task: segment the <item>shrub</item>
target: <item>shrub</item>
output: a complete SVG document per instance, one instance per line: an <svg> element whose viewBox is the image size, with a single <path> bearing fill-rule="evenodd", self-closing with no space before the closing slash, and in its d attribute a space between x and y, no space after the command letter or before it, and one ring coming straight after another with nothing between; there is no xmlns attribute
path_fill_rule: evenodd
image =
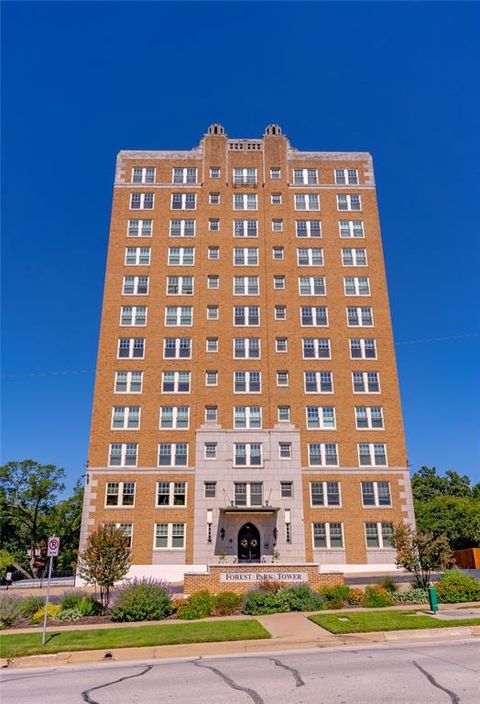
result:
<svg viewBox="0 0 480 704"><path fill-rule="evenodd" d="M39 609L44 605L44 598L37 596L29 596L22 599L20 607L21 611L22 618L29 618Z"/></svg>
<svg viewBox="0 0 480 704"><path fill-rule="evenodd" d="M63 609L57 613L56 619L60 621L70 621L68 622L76 621L82 618L83 614L81 612L78 608L70 608L66 609Z"/></svg>
<svg viewBox="0 0 480 704"><path fill-rule="evenodd" d="M102 604L93 597L88 595L82 597L74 608L78 609L83 616L94 616L102 614L104 610Z"/></svg>
<svg viewBox="0 0 480 704"><path fill-rule="evenodd" d="M426 590L421 588L413 588L403 592L397 592L394 596L395 602L400 604L405 603L419 604L428 603L428 594Z"/></svg>
<svg viewBox="0 0 480 704"><path fill-rule="evenodd" d="M176 613L181 606L185 605L186 601L183 597L172 597L171 602L172 613Z"/></svg>
<svg viewBox="0 0 480 704"><path fill-rule="evenodd" d="M177 618L181 619L190 620L204 618L210 616L215 604L215 597L206 590L195 593L189 596L184 605L179 607L177 610Z"/></svg>
<svg viewBox="0 0 480 704"><path fill-rule="evenodd" d="M324 598L320 594L316 593L307 585L283 588L276 593L277 599L277 604L280 606L279 611L316 611L325 608L326 603Z"/></svg>
<svg viewBox="0 0 480 704"><path fill-rule="evenodd" d="M265 591L278 591L283 588L283 585L279 582L268 580L264 580L260 582L259 583L258 588Z"/></svg>
<svg viewBox="0 0 480 704"><path fill-rule="evenodd" d="M60 601L60 605L62 610L72 609L77 607L79 602L86 596L84 592L72 592L70 593L65 593L62 597Z"/></svg>
<svg viewBox="0 0 480 704"><path fill-rule="evenodd" d="M239 607L242 601L241 595L228 592L222 592L215 596L213 614L219 616L226 616L235 613Z"/></svg>
<svg viewBox="0 0 480 704"><path fill-rule="evenodd" d="M56 620L57 615L60 611L60 606L50 603L49 602L47 610L47 616L48 620ZM38 624L43 622L45 612L45 608L44 606L39 609L32 615L31 622L33 624Z"/></svg>
<svg viewBox="0 0 480 704"><path fill-rule="evenodd" d="M272 614L280 611L283 609L279 608L276 596L277 592L271 590L255 589L245 594L242 607L242 613L250 615Z"/></svg>
<svg viewBox="0 0 480 704"><path fill-rule="evenodd" d="M325 600L326 604L325 608L332 609L338 609L342 608L347 599L350 592L351 591L349 586L344 584L340 584L332 587L325 587L320 589L319 593Z"/></svg>
<svg viewBox="0 0 480 704"><path fill-rule="evenodd" d="M391 577L386 577L377 585L382 587L387 591L392 594L395 594L398 590L397 586Z"/></svg>
<svg viewBox="0 0 480 704"><path fill-rule="evenodd" d="M361 606L364 595L363 590L356 588L351 588L346 598L346 604L354 606Z"/></svg>
<svg viewBox="0 0 480 704"><path fill-rule="evenodd" d="M112 621L126 621L126 622L164 619L171 614L172 610L169 592L167 583L153 579L145 579L139 580L135 579L131 582L117 588L114 594L112 612Z"/></svg>
<svg viewBox="0 0 480 704"><path fill-rule="evenodd" d="M369 608L390 606L395 603L394 598L386 589L379 585L374 585L376 586L366 588L362 601L362 606Z"/></svg>
<svg viewBox="0 0 480 704"><path fill-rule="evenodd" d="M4 592L0 596L0 620L3 624L2 628L7 628L16 625L22 617L21 600L18 596Z"/></svg>
<svg viewBox="0 0 480 704"><path fill-rule="evenodd" d="M456 603L468 601L475 601L480 600L480 581L458 570L448 570L436 584L436 587L439 601L443 603Z"/></svg>

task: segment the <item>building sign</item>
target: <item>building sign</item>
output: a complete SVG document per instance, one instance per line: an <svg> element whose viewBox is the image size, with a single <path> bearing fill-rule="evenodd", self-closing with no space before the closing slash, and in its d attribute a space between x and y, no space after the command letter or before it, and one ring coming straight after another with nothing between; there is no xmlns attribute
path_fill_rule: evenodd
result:
<svg viewBox="0 0 480 704"><path fill-rule="evenodd" d="M304 583L308 582L308 572L241 572L224 572L220 573L220 582L261 582L266 581L292 583Z"/></svg>

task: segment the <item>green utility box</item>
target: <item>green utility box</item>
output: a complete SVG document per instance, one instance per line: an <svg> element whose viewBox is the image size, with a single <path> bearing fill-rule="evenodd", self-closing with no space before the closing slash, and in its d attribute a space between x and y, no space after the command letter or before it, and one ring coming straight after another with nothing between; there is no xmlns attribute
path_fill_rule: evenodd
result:
<svg viewBox="0 0 480 704"><path fill-rule="evenodd" d="M438 598L436 588L431 586L432 587L429 587L427 591L428 591L429 602L431 611L435 614L438 610Z"/></svg>

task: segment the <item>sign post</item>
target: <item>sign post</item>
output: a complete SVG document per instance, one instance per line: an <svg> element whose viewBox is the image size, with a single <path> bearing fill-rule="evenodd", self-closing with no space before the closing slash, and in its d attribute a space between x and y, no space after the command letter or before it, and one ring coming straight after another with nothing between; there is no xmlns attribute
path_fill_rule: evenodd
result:
<svg viewBox="0 0 480 704"><path fill-rule="evenodd" d="M45 645L47 620L48 608L50 589L52 567L53 557L57 557L59 553L60 540L57 536L52 536L48 539L47 548L47 557L49 558L48 581L46 599L45 599L43 628L42 637L42 645Z"/></svg>

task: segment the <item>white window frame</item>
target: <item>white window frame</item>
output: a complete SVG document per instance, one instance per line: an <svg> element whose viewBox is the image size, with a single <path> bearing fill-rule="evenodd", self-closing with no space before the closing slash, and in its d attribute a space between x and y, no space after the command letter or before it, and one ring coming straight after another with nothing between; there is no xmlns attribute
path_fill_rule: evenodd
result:
<svg viewBox="0 0 480 704"><path fill-rule="evenodd" d="M286 279L285 275L281 274L274 274L273 279L273 289L276 290L284 290L286 287Z"/></svg>
<svg viewBox="0 0 480 704"><path fill-rule="evenodd" d="M208 249L208 259L212 261L218 261L220 258L220 247L216 246L209 246Z"/></svg>
<svg viewBox="0 0 480 704"><path fill-rule="evenodd" d="M270 201L271 205L281 205L282 203L282 194L277 192L270 194Z"/></svg>
<svg viewBox="0 0 480 704"><path fill-rule="evenodd" d="M129 371L123 370L119 370L115 372L114 383L114 394L141 394L143 389L143 371L139 370ZM121 382L120 381L119 375L126 375L125 380L125 385L126 387L125 391L121 391L117 390L118 386ZM133 382L133 375L139 375L140 389L136 391L132 390L132 383L138 383L138 381Z"/></svg>
<svg viewBox="0 0 480 704"><path fill-rule="evenodd" d="M183 509L187 508L187 500L188 482L184 481L157 481L155 489L155 508L160 509L169 509L167 508ZM159 488L159 484L168 484L168 504L158 504ZM176 494L184 496L184 504L175 503L175 496ZM175 491L176 485L184 485L184 492Z"/></svg>
<svg viewBox="0 0 480 704"><path fill-rule="evenodd" d="M339 467L339 460L338 443L323 443L313 442L308 444L307 450L308 458L308 467ZM320 463L312 463L312 457L311 448L314 446L320 446ZM327 454L327 446L331 447L335 447L335 453L336 463L327 463L327 458L332 456L331 452Z"/></svg>
<svg viewBox="0 0 480 704"><path fill-rule="evenodd" d="M140 429L141 423L141 406L112 406L111 421L111 430L114 431L123 430L136 431ZM122 425L114 425L115 418L121 417ZM137 423L134 425L130 425L134 420Z"/></svg>
<svg viewBox="0 0 480 704"><path fill-rule="evenodd" d="M272 228L272 232L283 232L284 227L284 223L283 219L278 218L274 218L271 222Z"/></svg>
<svg viewBox="0 0 480 704"><path fill-rule="evenodd" d="M166 406L161 406L159 414L159 429L164 430L188 430L190 427L190 406L172 406L168 405ZM166 412L167 409L171 409L171 425L165 425L167 413ZM179 425L179 423L185 422L184 412L186 409L186 425Z"/></svg>
<svg viewBox="0 0 480 704"><path fill-rule="evenodd" d="M276 305L274 308L274 319L277 320L282 320L282 321L287 319L287 306L285 305Z"/></svg>
<svg viewBox="0 0 480 704"><path fill-rule="evenodd" d="M295 211L312 211L316 212L320 211L321 207L320 202L320 194L302 193L294 194L294 207Z"/></svg>
<svg viewBox="0 0 480 704"><path fill-rule="evenodd" d="M381 431L385 430L385 423L383 410L383 406L357 406L354 408L355 424L357 430L362 431L366 430L371 431ZM366 426L359 425L360 420L366 420ZM381 422L381 425L373 426L374 421L378 423ZM379 416L376 415L379 410Z"/></svg>
<svg viewBox="0 0 480 704"><path fill-rule="evenodd" d="M324 370L318 371L309 371L304 371L304 393L308 395L311 394L334 394L333 372ZM314 375L314 382L316 386L315 390L307 390L307 375ZM322 379L322 375L329 375L329 382L330 390L323 390L321 385L325 382Z"/></svg>
<svg viewBox="0 0 480 704"><path fill-rule="evenodd" d="M109 481L105 483L105 491L104 508L107 509L123 508L130 509L135 507L136 489L136 482L134 481L123 482L119 481ZM108 492L109 485L118 485L118 493L114 493ZM107 503L107 496L117 496L117 503ZM125 493L125 485L133 485L133 493ZM125 496L133 496L133 500L132 503L124 503Z"/></svg>
<svg viewBox="0 0 480 704"><path fill-rule="evenodd" d="M326 284L326 280L325 276L298 276L298 288L299 296L327 296ZM308 286L308 291L301 290L307 286Z"/></svg>
<svg viewBox="0 0 480 704"><path fill-rule="evenodd" d="M343 523L339 521L332 521L328 522L320 521L315 521L311 523L312 529L312 544L313 550L333 550L344 551L345 547L344 532ZM326 546L315 546L315 525L325 525L325 536ZM336 525L340 525L341 529L342 545L332 547L331 534L331 524Z"/></svg>
<svg viewBox="0 0 480 704"><path fill-rule="evenodd" d="M275 351L278 353L288 353L288 338L286 337L276 337L275 340Z"/></svg>
<svg viewBox="0 0 480 704"><path fill-rule="evenodd" d="M192 338L179 338L167 337L163 339L163 359L192 359ZM167 340L175 340L175 355L166 355L167 349L174 349L167 346ZM180 354L181 350L186 350L187 346L181 342L188 339L189 343L188 348L190 353L188 355Z"/></svg>
<svg viewBox="0 0 480 704"><path fill-rule="evenodd" d="M219 350L218 337L207 337L206 340L206 352L211 353L218 353Z"/></svg>
<svg viewBox="0 0 480 704"><path fill-rule="evenodd" d="M339 220L339 234L340 238L345 239L361 239L365 238L364 220Z"/></svg>
<svg viewBox="0 0 480 704"><path fill-rule="evenodd" d="M232 311L233 315L233 326L237 328L250 327L260 327L260 306L234 306ZM243 323L239 323L235 320L240 318L236 312L242 310L243 312L243 319L246 321ZM256 315L252 313L252 319L258 321L252 323L251 320L250 310L254 308L257 312Z"/></svg>
<svg viewBox="0 0 480 704"><path fill-rule="evenodd" d="M207 277L207 289L212 290L218 290L220 286L220 278L218 274L208 274Z"/></svg>
<svg viewBox="0 0 480 704"><path fill-rule="evenodd" d="M195 262L195 247L179 247L168 247L167 262L168 266L194 266ZM176 261L177 253L178 249L178 261Z"/></svg>
<svg viewBox="0 0 480 704"><path fill-rule="evenodd" d="M284 247L280 246L274 246L272 249L272 259L275 261L283 261L285 258L285 251Z"/></svg>
<svg viewBox="0 0 480 704"><path fill-rule="evenodd" d="M260 281L259 276L238 276L234 275L232 280L233 294L235 296L260 296Z"/></svg>
<svg viewBox="0 0 480 704"><path fill-rule="evenodd" d="M233 376L233 390L234 394L261 394L262 390L262 376L261 371L253 370L243 371L245 370L236 370L232 372ZM237 375L244 375L245 390L236 390L237 383L240 383L240 381L237 382ZM259 386L258 390L251 390L252 385L257 381L253 375L258 375L258 386Z"/></svg>
<svg viewBox="0 0 480 704"><path fill-rule="evenodd" d="M181 443L158 443L157 452L157 467L188 467L189 449L189 444L183 442ZM161 445L170 446L170 456L173 463L167 464L160 464L160 449ZM181 456L186 458L185 463L174 463L177 456L177 447L181 447L186 446L186 455L182 454Z"/></svg>
<svg viewBox="0 0 480 704"><path fill-rule="evenodd" d="M197 167L172 167L172 184L180 185L195 184L197 183ZM192 178L192 171L193 173L193 181Z"/></svg>
<svg viewBox="0 0 480 704"><path fill-rule="evenodd" d="M320 327L324 328L329 327L328 308L325 306L300 306L300 321L301 327L308 328L316 328ZM312 310L312 325L304 324L303 319L304 321L303 310L310 309ZM321 311L325 311L325 323L321 324L318 323L318 320L322 320L323 316L318 313L319 309Z"/></svg>
<svg viewBox="0 0 480 704"><path fill-rule="evenodd" d="M219 205L221 200L221 197L219 192L210 192L209 194L208 201L210 205Z"/></svg>
<svg viewBox="0 0 480 704"><path fill-rule="evenodd" d="M334 172L336 185L359 185L358 173L358 169L335 169Z"/></svg>
<svg viewBox="0 0 480 704"><path fill-rule="evenodd" d="M247 482L239 481L235 481L233 485L233 489L234 505L238 507L244 507L248 508L258 506L264 506L264 489L263 482L251 481ZM245 503L237 503L236 496L237 498L237 486L245 486ZM256 502L252 504L252 486L258 487L259 485L261 488L261 494L257 493L254 495L262 497L260 503Z"/></svg>
<svg viewBox="0 0 480 704"><path fill-rule="evenodd" d="M349 343L350 359L355 360L365 360L372 359L376 360L378 358L377 353L377 347L375 338L350 338ZM366 342L373 342L373 346L374 356L369 356L371 355L366 356L367 347ZM352 343L360 342L359 349L361 354L357 356L357 355L352 354L353 347Z"/></svg>
<svg viewBox="0 0 480 704"><path fill-rule="evenodd" d="M252 338L249 337L245 338L233 338L233 359L261 359L261 339L256 337ZM243 355L238 355L237 352L240 345L236 346L236 340L241 340L245 343L243 348L246 353ZM258 349L258 354L251 354L252 351L257 351ZM255 344L251 344L254 339L255 341ZM259 345L256 345L257 341Z"/></svg>
<svg viewBox="0 0 480 704"><path fill-rule="evenodd" d="M337 210L341 212L362 212L362 207L361 196L358 194L337 194Z"/></svg>
<svg viewBox="0 0 480 704"><path fill-rule="evenodd" d="M117 349L117 359L145 359L146 338L135 338L118 338ZM123 349L127 349L127 347L122 345L122 340L128 340L128 355L121 355L120 352ZM141 349L142 353L141 355L134 354L136 349ZM141 342L142 344L137 346L136 343Z"/></svg>
<svg viewBox="0 0 480 704"><path fill-rule="evenodd" d="M120 313L120 319L119 323L120 327L144 327L147 325L148 311L148 306L121 306ZM130 311L130 322L124 322L129 319L127 311Z"/></svg>
<svg viewBox="0 0 480 704"><path fill-rule="evenodd" d="M208 223L208 230L211 232L219 232L220 230L220 219L218 218L209 218Z"/></svg>
<svg viewBox="0 0 480 704"><path fill-rule="evenodd" d="M155 206L155 193L141 193L135 192L130 194L130 199L129 210L153 210ZM138 203L138 207L134 207L136 203Z"/></svg>
<svg viewBox="0 0 480 704"><path fill-rule="evenodd" d="M154 184L156 180L156 167L133 167L131 174L131 184Z"/></svg>
<svg viewBox="0 0 480 704"><path fill-rule="evenodd" d="M232 172L233 184L236 185L257 185L257 168L253 167L246 167L242 168L234 167Z"/></svg>
<svg viewBox="0 0 480 704"><path fill-rule="evenodd" d="M301 239L308 239L312 238L317 239L322 238L322 224L320 220L305 220L295 220L295 232L296 238Z"/></svg>
<svg viewBox="0 0 480 704"><path fill-rule="evenodd" d="M357 448L359 463L359 467L388 467L388 460L387 447L386 443L358 443ZM384 449L385 463L378 463L376 460L375 450L375 446L382 446ZM360 460L364 456L360 451L361 446L368 446L370 463L368 465Z"/></svg>
<svg viewBox="0 0 480 704"><path fill-rule="evenodd" d="M242 248L235 247L233 250L233 266L259 266L259 249L255 247L255 248L244 247ZM242 261L236 261L240 259L241 257ZM249 261L249 259L254 260L256 261Z"/></svg>
<svg viewBox="0 0 480 704"><path fill-rule="evenodd" d="M161 374L161 394L191 394L191 372L187 370L164 370ZM171 390L164 390L164 384L167 383L172 383L172 382L166 379L166 375L170 375L173 374L173 389ZM185 379L181 378L181 375L188 375L188 390L179 390L180 382L186 383Z"/></svg>
<svg viewBox="0 0 480 704"><path fill-rule="evenodd" d="M149 293L149 283L150 277L147 275L141 275L137 276L129 275L125 275L123 278L122 289L122 296L147 296ZM146 290L139 293L140 284L144 284L146 281ZM133 286L132 291L128 291L128 284L133 281Z"/></svg>
<svg viewBox="0 0 480 704"><path fill-rule="evenodd" d="M234 429L262 429L262 407L257 405L253 406L239 406L235 405L233 408L233 425Z"/></svg>
<svg viewBox="0 0 480 704"><path fill-rule="evenodd" d="M191 296L194 294L194 275L180 275L182 276L172 275L168 275L166 282L166 296L184 296L186 295Z"/></svg>
<svg viewBox="0 0 480 704"><path fill-rule="evenodd" d="M352 389L354 394L381 394L380 377L379 372L371 370L372 371L352 371ZM378 388L375 390L370 390L370 384L369 375L376 375L376 384ZM355 388L358 383L355 379L356 376L361 376L361 379L363 387L361 390Z"/></svg>
<svg viewBox="0 0 480 704"><path fill-rule="evenodd" d="M278 444L278 458L283 461L287 459L287 461L292 459L292 443L288 441L280 441ZM290 482L292 486L293 489L293 482Z"/></svg>
<svg viewBox="0 0 480 704"><path fill-rule="evenodd" d="M345 267L364 267L368 266L367 249L365 248L357 248L352 247L348 248L342 248L341 252L342 266ZM360 258L359 252L362 252L363 262ZM347 258L351 254L351 262L349 262Z"/></svg>
<svg viewBox="0 0 480 704"><path fill-rule="evenodd" d="M197 209L197 197L196 193L190 193L192 192L184 193L176 192L171 194L170 205L170 210L175 211L182 211L187 210L191 211ZM174 207L178 202L180 203L180 207Z"/></svg>
<svg viewBox="0 0 480 704"><path fill-rule="evenodd" d="M185 551L186 547L186 531L187 523L176 523L157 522L154 524L153 541L153 551L160 551L165 550L172 551ZM161 547L157 546L157 526L161 526L167 525L167 545ZM182 526L183 545L180 547L173 547L173 534L174 526Z"/></svg>
<svg viewBox="0 0 480 704"><path fill-rule="evenodd" d="M210 167L209 171L209 175L211 179L219 179L221 176L221 171L220 167Z"/></svg>
<svg viewBox="0 0 480 704"><path fill-rule="evenodd" d="M309 481L309 488L310 506L312 509L323 508L332 508L337 509L342 508L342 499L341 482L337 480L326 481L316 480ZM338 489L338 503L330 502L329 495L329 484L336 484ZM323 500L322 503L314 503L313 498L314 494L313 489L313 485L321 485L322 489L322 496Z"/></svg>
<svg viewBox="0 0 480 704"><path fill-rule="evenodd" d="M192 327L193 323L193 306L165 306L164 327ZM171 310L175 310L175 314L176 322L173 323L167 322L169 315L172 315ZM186 311L189 311L189 322L182 322L182 316L186 315Z"/></svg>
<svg viewBox="0 0 480 704"><path fill-rule="evenodd" d="M248 442L246 443L233 443L233 465L236 467L263 467L263 443L252 443ZM237 446L245 446L245 456L246 460L245 464L237 464ZM254 456L259 456L261 462L252 464L251 460L254 455L252 453L252 449L254 446L260 448L260 454Z"/></svg>
<svg viewBox="0 0 480 704"><path fill-rule="evenodd" d="M282 388L288 387L289 385L289 374L288 370L276 370L276 386Z"/></svg>
<svg viewBox="0 0 480 704"><path fill-rule="evenodd" d="M218 320L219 318L219 306L217 305L207 305L206 310L206 319L210 321Z"/></svg>
<svg viewBox="0 0 480 704"><path fill-rule="evenodd" d="M218 371L216 370L206 370L205 373L205 386L208 387L214 387L218 386ZM210 379L213 379L213 382L210 381Z"/></svg>
<svg viewBox="0 0 480 704"><path fill-rule="evenodd" d="M369 481L360 481L360 490L362 505L362 507L368 509L383 508L387 509L393 507L391 485L390 481L386 480ZM388 486L388 503L380 503L380 499L379 484L384 484ZM364 485L367 484L371 484L373 489L370 495L373 496L373 503L365 503L365 498Z"/></svg>
<svg viewBox="0 0 480 704"><path fill-rule="evenodd" d="M325 431L336 431L336 409L332 406L308 406L305 408L306 424L307 430L312 430L316 431L320 430ZM327 424L333 422L332 426Z"/></svg>
<svg viewBox="0 0 480 704"><path fill-rule="evenodd" d="M169 222L169 238L194 238L196 235L196 219L187 218L183 219L179 218L172 218ZM180 227L178 232L178 223Z"/></svg>
<svg viewBox="0 0 480 704"><path fill-rule="evenodd" d="M256 193L248 193L244 194L238 193L233 193L233 211L258 211L258 197Z"/></svg>
<svg viewBox="0 0 480 704"><path fill-rule="evenodd" d="M320 266L324 267L324 259L323 248L297 248L297 266L304 266L309 267ZM305 257L305 252L307 261L304 261ZM319 257L318 261L314 260Z"/></svg>
<svg viewBox="0 0 480 704"><path fill-rule="evenodd" d="M124 266L149 266L151 262L151 247L126 247L125 251ZM147 261L141 261L143 256ZM133 261L129 260L132 256Z"/></svg>
<svg viewBox="0 0 480 704"><path fill-rule="evenodd" d="M368 306L348 306L346 309L347 322L347 326L350 328L366 327L370 328L374 328L374 320L373 311L372 307ZM356 311L356 319L358 320L358 324L353 324L349 315L349 311ZM369 316L372 323L366 323L364 320L365 317L367 321ZM367 311L369 311L369 315L368 317Z"/></svg>
<svg viewBox="0 0 480 704"><path fill-rule="evenodd" d="M331 359L332 356L331 351L331 342L330 338L316 338L309 337L305 338L302 338L302 359ZM306 347L305 344L306 341L313 341L313 354L309 355L305 354ZM323 344L326 340L328 347L328 354L320 354L321 345L320 344L322 341L322 351L324 348Z"/></svg>
<svg viewBox="0 0 480 704"><path fill-rule="evenodd" d="M281 178L281 168L275 167L271 168L270 169L270 178L273 180L280 180Z"/></svg>
<svg viewBox="0 0 480 704"><path fill-rule="evenodd" d="M368 276L354 276L350 277L343 277L344 289L344 294L347 296L361 296L365 297L371 295L370 284L370 280Z"/></svg>
<svg viewBox="0 0 480 704"><path fill-rule="evenodd" d="M137 467L138 459L138 449L139 447L138 443L109 443L108 462L107 467ZM113 446L118 447L119 445L121 449L120 454L120 464L111 464L112 451ZM135 461L127 464L126 460L128 456L135 457ZM135 453L127 453L127 448L135 448Z"/></svg>
<svg viewBox="0 0 480 704"><path fill-rule="evenodd" d="M292 181L293 185L318 185L318 169L314 168L294 168L292 171Z"/></svg>
<svg viewBox="0 0 480 704"><path fill-rule="evenodd" d="M259 225L258 220L254 219L234 219L232 224L233 230L233 237L238 239L239 238L258 238L259 234Z"/></svg>
<svg viewBox="0 0 480 704"><path fill-rule="evenodd" d="M204 444L204 451L203 455L205 460L216 460L218 455L218 446L217 442L206 441ZM209 446L213 449L207 449L207 446Z"/></svg>
<svg viewBox="0 0 480 704"><path fill-rule="evenodd" d="M153 219L129 219L127 226L127 237L134 238L143 238L152 237L153 231Z"/></svg>
<svg viewBox="0 0 480 704"><path fill-rule="evenodd" d="M392 538L393 536L393 522L389 521L368 521L364 523L364 532L365 546L367 551L372 550L394 550L393 545L385 545L384 536L383 525L387 525L392 526ZM367 531L367 525L376 525L376 534L378 545L374 546L368 546Z"/></svg>
<svg viewBox="0 0 480 704"><path fill-rule="evenodd" d="M277 418L278 422L286 422L290 423L291 415L291 410L290 406L286 405L279 405L281 406L277 406ZM282 415L288 416L284 418L283 418Z"/></svg>

